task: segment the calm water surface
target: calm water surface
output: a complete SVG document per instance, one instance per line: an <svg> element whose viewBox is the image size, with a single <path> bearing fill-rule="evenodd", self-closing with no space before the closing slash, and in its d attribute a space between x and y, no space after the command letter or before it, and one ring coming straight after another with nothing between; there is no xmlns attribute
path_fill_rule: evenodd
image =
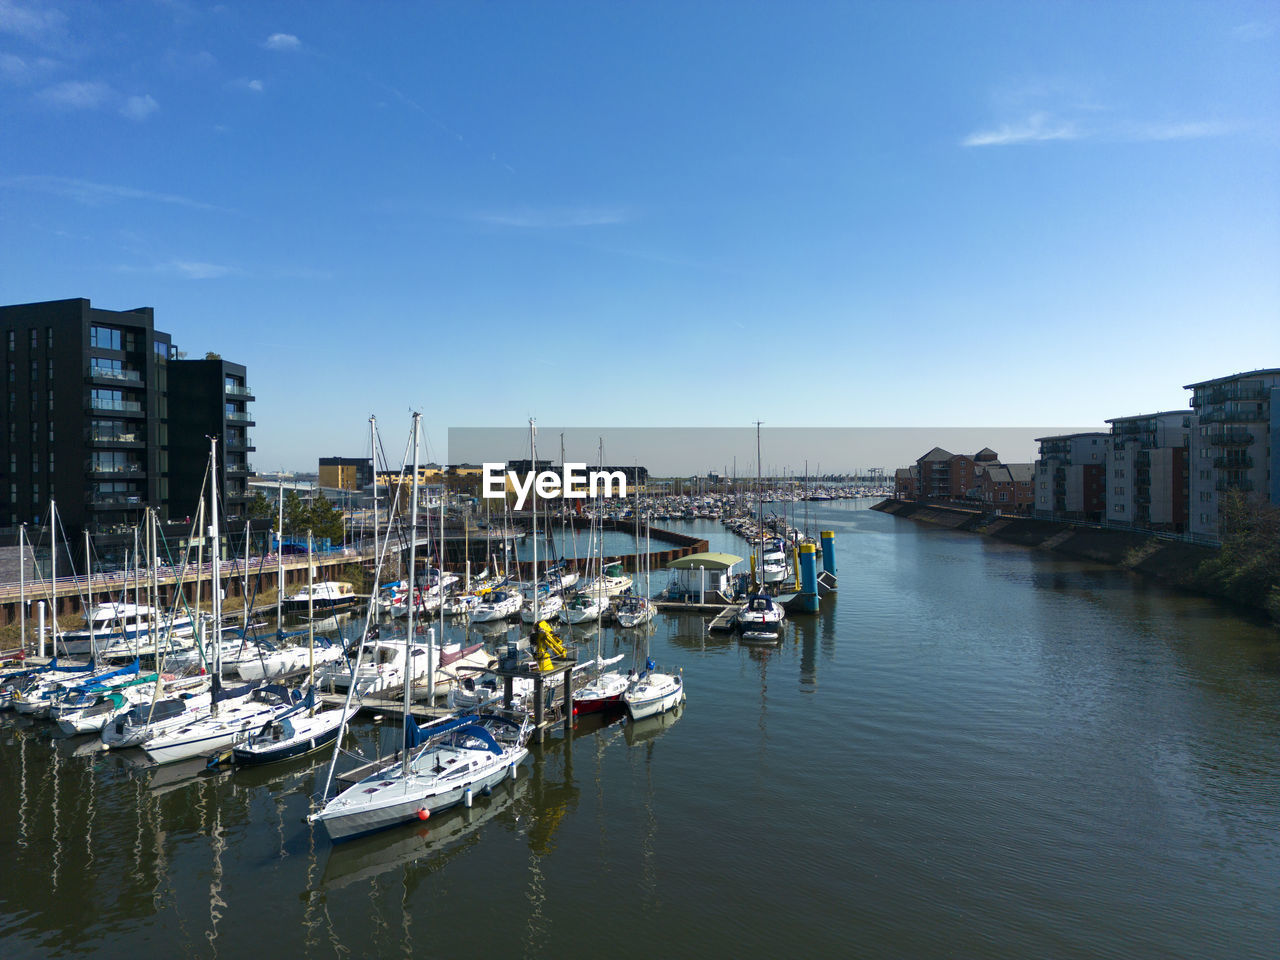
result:
<svg viewBox="0 0 1280 960"><path fill-rule="evenodd" d="M993 957L1275 957L1280 912L1280 643L1274 630L1206 600L1168 593L1122 573L913 524L843 502L813 512L838 538L840 591L817 616L793 621L780 648L760 651L703 632L700 618L661 617L648 642L659 663L684 669L690 702L664 721L587 728L536 753L521 777L472 809L336 847L303 821L324 769L318 761L205 776L195 767L149 769L129 753L92 753L85 738L59 739L47 724L3 714L0 730L0 955L120 957L479 955ZM710 538L712 548L748 552L715 522L671 525ZM365 721L355 733L370 748L397 732ZM633 638L606 630L604 649L631 652Z"/></svg>

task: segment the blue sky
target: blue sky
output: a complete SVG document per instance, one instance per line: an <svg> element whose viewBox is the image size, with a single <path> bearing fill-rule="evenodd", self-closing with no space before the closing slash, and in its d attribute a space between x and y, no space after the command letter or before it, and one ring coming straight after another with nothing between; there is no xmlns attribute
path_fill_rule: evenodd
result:
<svg viewBox="0 0 1280 960"><path fill-rule="evenodd" d="M1185 383L1280 362L1280 9L1273 3L236 3L0 1L0 303L84 296L103 308L155 307L157 320L192 357L211 349L248 366L257 397L256 467L314 469L316 456L364 454L370 413L399 438L417 408L441 457L447 427L545 423L629 425L915 426L1100 424L1107 417L1186 406Z"/></svg>

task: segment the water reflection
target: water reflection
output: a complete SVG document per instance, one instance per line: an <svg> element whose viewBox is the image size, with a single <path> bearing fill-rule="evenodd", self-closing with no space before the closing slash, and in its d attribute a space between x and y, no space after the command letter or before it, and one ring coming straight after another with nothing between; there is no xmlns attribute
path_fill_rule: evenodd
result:
<svg viewBox="0 0 1280 960"><path fill-rule="evenodd" d="M365 881L412 864L419 870L434 872L440 870L456 857L464 855L469 845L479 842L479 832L484 825L513 810L516 802L530 790L530 779L520 778L514 781L507 780L497 786L488 797L477 795L472 808L458 807L433 816L427 822L386 831L331 846L320 883L326 889L339 889L360 881Z"/></svg>

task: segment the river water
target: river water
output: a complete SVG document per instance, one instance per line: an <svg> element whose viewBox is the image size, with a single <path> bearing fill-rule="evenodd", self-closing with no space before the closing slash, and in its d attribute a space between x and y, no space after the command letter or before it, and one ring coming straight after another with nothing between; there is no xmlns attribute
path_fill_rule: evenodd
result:
<svg viewBox="0 0 1280 960"><path fill-rule="evenodd" d="M1280 642L1274 629L1213 602L1168 592L1124 573L900 520L845 502L814 509L813 528L835 529L841 588L815 617L793 619L781 647L762 651L704 632L699 618L660 617L648 644L660 664L683 669L690 698L682 712L661 722L588 728L535 752L522 777L467 810L336 847L304 822L322 761L207 775L191 767L148 769L127 753L93 753L85 739L60 740L46 724L0 714L0 955L6 957L476 956L745 957L1275 957L1280 920ZM745 556L748 549L714 522L672 525ZM389 743L397 731L364 721L357 737ZM633 640L606 630L603 647L630 653Z"/></svg>

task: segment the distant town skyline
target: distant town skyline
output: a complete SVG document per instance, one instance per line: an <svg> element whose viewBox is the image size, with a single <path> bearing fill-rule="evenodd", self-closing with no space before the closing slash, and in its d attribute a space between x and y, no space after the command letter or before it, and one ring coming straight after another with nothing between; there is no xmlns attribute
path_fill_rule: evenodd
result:
<svg viewBox="0 0 1280 960"><path fill-rule="evenodd" d="M155 308L155 321L193 359L211 350L249 369L258 470L315 471L318 457L365 451L369 414L402 437L410 410L422 411L432 459L446 459L451 428L548 423L708 427L764 420L767 428L1021 428L1034 432L1187 406L1184 384L1277 364L1280 348L1280 16L1274 3L742 3L329 5L302 3L65 4L43 0L0 0L0 304L84 297L101 309ZM908 460L851 455L849 466L900 466Z"/></svg>

